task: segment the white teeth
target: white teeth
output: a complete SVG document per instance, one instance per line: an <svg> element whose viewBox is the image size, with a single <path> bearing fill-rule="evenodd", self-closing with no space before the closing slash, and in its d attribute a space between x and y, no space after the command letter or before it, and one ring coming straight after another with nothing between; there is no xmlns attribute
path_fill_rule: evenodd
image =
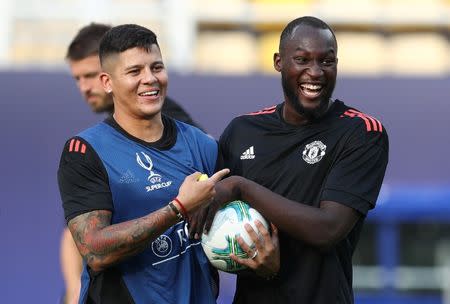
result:
<svg viewBox="0 0 450 304"><path fill-rule="evenodd" d="M155 91L144 92L140 94L138 95L145 96L153 96L157 95L159 91L155 90L157 91Z"/></svg>
<svg viewBox="0 0 450 304"><path fill-rule="evenodd" d="M300 86L304 89L313 90L318 90L322 89L322 85L310 84L303 84Z"/></svg>

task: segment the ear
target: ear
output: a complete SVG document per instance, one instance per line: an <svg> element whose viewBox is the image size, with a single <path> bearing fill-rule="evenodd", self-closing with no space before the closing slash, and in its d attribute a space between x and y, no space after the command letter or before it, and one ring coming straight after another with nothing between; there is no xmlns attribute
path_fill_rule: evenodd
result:
<svg viewBox="0 0 450 304"><path fill-rule="evenodd" d="M100 78L100 80L105 91L105 92L110 93L112 92L113 88L112 89L111 77L108 73L104 72L101 72L99 76Z"/></svg>
<svg viewBox="0 0 450 304"><path fill-rule="evenodd" d="M279 53L274 53L273 57L274 67L276 71L281 72L281 57Z"/></svg>

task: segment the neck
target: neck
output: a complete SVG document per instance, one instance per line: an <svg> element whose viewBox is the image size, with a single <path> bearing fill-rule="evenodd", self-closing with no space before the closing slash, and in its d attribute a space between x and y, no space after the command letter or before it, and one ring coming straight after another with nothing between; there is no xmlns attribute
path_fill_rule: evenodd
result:
<svg viewBox="0 0 450 304"><path fill-rule="evenodd" d="M300 126L305 125L309 123L310 119L308 118L304 115L300 114L295 111L294 112L288 111L287 107L287 103L285 101L283 108L282 114L285 121L289 124L296 126Z"/></svg>
<svg viewBox="0 0 450 304"><path fill-rule="evenodd" d="M119 113L114 113L113 117L118 124L128 133L133 136L139 139L149 143L158 141L162 137L164 128L162 121L161 112L149 118L145 119L132 119L127 115Z"/></svg>
<svg viewBox="0 0 450 304"><path fill-rule="evenodd" d="M298 113L295 109L292 108L292 105L289 105L289 102L285 101L283 108L282 114L285 121L290 124L296 126L300 126L308 124L317 119L321 117L327 113L333 102L333 100L329 99L328 103L324 106L320 107L323 109L320 109L317 113L309 115L302 114Z"/></svg>

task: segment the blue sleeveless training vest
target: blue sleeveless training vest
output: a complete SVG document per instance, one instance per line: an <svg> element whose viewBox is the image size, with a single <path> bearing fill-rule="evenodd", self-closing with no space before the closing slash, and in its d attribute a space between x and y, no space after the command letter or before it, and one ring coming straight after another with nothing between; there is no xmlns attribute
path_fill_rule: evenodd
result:
<svg viewBox="0 0 450 304"><path fill-rule="evenodd" d="M104 122L98 124L82 132L78 135L86 140L97 153L106 169L114 207L112 219L113 224L141 217L165 206L178 194L178 190L186 176L196 171L211 175L214 171L217 159L217 143L201 131L186 124L176 121L177 133L176 145L167 150L158 150L132 140ZM124 281L135 303L215 303L215 298L211 290L211 280L208 262L199 241L187 239L186 223L183 221L170 228L150 244L144 252L119 264ZM85 272L82 280L81 303L85 301L89 285L89 277Z"/></svg>

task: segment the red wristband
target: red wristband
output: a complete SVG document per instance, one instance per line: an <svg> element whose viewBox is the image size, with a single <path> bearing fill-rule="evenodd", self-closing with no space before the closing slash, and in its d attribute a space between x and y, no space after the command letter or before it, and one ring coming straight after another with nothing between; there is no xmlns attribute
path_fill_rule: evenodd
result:
<svg viewBox="0 0 450 304"><path fill-rule="evenodd" d="M184 218L187 218L187 211L184 206L177 197L173 199L173 201L177 202L180 207Z"/></svg>

